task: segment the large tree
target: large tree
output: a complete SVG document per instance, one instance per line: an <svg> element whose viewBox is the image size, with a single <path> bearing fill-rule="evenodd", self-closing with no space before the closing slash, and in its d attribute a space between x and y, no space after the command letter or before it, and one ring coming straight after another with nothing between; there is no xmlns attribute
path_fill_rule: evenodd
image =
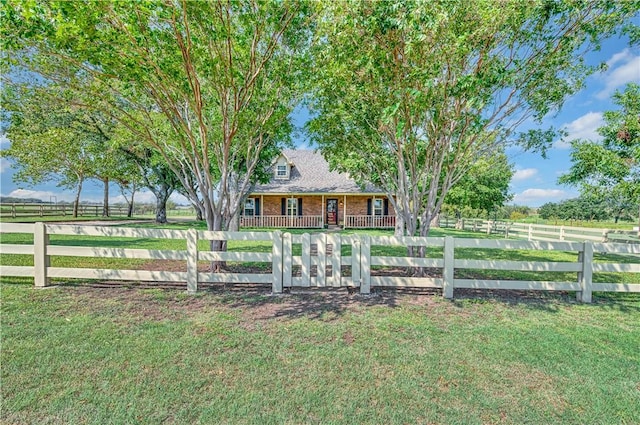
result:
<svg viewBox="0 0 640 425"><path fill-rule="evenodd" d="M84 75L91 77L107 96L97 96L90 106L109 112L138 136L138 140L157 152L180 181L191 201L201 206L210 231L225 229L236 215L260 168L267 164L265 153L287 141L290 129L289 116L299 93L298 81L305 68L304 48L308 38L309 22L306 1L261 2L252 0L191 2L174 0L142 2L63 2L29 3L10 1L2 7L2 45L14 64L41 73L43 63L60 68L79 68ZM158 113L163 117L164 125L156 126Z"/></svg>
<svg viewBox="0 0 640 425"><path fill-rule="evenodd" d="M385 189L397 213L396 235L427 235L432 218L438 213L450 188L459 180L477 159L494 150L496 145L514 139L518 125L528 118L540 119L561 105L566 97L581 88L585 77L593 70L584 63L582 55L638 13L638 2L583 1L451 1L411 0L400 2L344 0L325 4L320 13L315 64L314 91L309 103L314 118L307 128L332 166L362 180L369 180ZM546 136L545 132L533 132L528 136Z"/></svg>
<svg viewBox="0 0 640 425"><path fill-rule="evenodd" d="M569 172L559 178L560 183L580 186L583 194L598 194L602 199L609 199L609 208L613 209L617 219L625 205L635 205L640 217L640 85L636 83L629 83L623 92L616 91L612 99L619 109L605 112L604 117L605 124L597 130L603 140L598 141L578 139L571 142L571 155L572 165Z"/></svg>
<svg viewBox="0 0 640 425"><path fill-rule="evenodd" d="M75 107L70 101L74 94L54 83L39 87L23 82L17 84L4 84L2 96L3 124L7 137L11 142L9 149L1 151L1 155L14 161L18 171L14 176L15 182L35 185L47 181L56 181L60 187L74 189L75 195L73 217L77 217L79 201L83 185L87 179L96 177L97 173L103 172L114 176L120 168L110 157L105 145L106 140L103 131L95 126L96 117L86 110Z"/></svg>

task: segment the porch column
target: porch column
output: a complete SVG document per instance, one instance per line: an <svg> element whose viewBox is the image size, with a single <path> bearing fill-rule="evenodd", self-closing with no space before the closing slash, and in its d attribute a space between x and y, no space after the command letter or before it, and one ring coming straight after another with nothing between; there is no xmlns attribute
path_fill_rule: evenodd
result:
<svg viewBox="0 0 640 425"><path fill-rule="evenodd" d="M321 208L320 214L321 218L321 228L324 228L325 222L325 195L322 195Z"/></svg>
<svg viewBox="0 0 640 425"><path fill-rule="evenodd" d="M347 203L346 201L347 197L348 196L344 195L344 199L343 214L343 227L344 229L347 223L346 220L347 205Z"/></svg>
<svg viewBox="0 0 640 425"><path fill-rule="evenodd" d="M261 194L260 197L260 214L258 218L260 227L265 227L264 224L263 215L264 217L264 195Z"/></svg>

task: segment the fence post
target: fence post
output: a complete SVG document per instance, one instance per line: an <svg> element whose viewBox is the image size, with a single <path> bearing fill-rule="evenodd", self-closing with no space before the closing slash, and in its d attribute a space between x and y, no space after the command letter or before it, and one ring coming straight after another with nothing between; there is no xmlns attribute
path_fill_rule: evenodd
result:
<svg viewBox="0 0 640 425"><path fill-rule="evenodd" d="M351 245L351 273L354 286L360 287L360 293L362 293L361 266L361 243L359 237L353 237Z"/></svg>
<svg viewBox="0 0 640 425"><path fill-rule="evenodd" d="M609 230L607 229L603 229L602 236L602 243L606 243L608 242L608 238Z"/></svg>
<svg viewBox="0 0 640 425"><path fill-rule="evenodd" d="M582 271L578 273L578 276L581 290L576 293L577 300L586 303L592 303L592 288L593 266L593 245L591 241L585 241L583 245L583 250L579 255L579 259L582 263Z"/></svg>
<svg viewBox="0 0 640 425"><path fill-rule="evenodd" d="M42 222L37 222L34 226L34 283L36 287L47 287L50 283L50 279L47 275L47 269L50 265L50 259L47 253L47 249L49 241L49 237L47 233L46 225Z"/></svg>
<svg viewBox="0 0 640 425"><path fill-rule="evenodd" d="M492 225L491 221L487 221L487 229L486 234L489 235L491 234Z"/></svg>
<svg viewBox="0 0 640 425"><path fill-rule="evenodd" d="M198 289L198 250L197 246L198 242L198 234L196 229L189 229L187 232L187 294L195 294Z"/></svg>
<svg viewBox="0 0 640 425"><path fill-rule="evenodd" d="M282 256L283 252L282 239L282 234L279 230L273 233L272 260L272 293L282 293L282 280L283 276L282 271Z"/></svg>
<svg viewBox="0 0 640 425"><path fill-rule="evenodd" d="M370 266L371 262L370 255L371 241L370 236L366 235L361 236L360 255L360 294L370 294L371 290L371 277Z"/></svg>
<svg viewBox="0 0 640 425"><path fill-rule="evenodd" d="M532 224L529 224L528 231L528 241L530 241L532 240L533 226Z"/></svg>
<svg viewBox="0 0 640 425"><path fill-rule="evenodd" d="M311 259L311 238L309 233L304 233L302 236L302 263L301 267L302 287L310 287Z"/></svg>
<svg viewBox="0 0 640 425"><path fill-rule="evenodd" d="M444 241L443 258L444 262L443 273L443 297L447 299L452 299L454 292L454 240L452 236L447 236Z"/></svg>
<svg viewBox="0 0 640 425"><path fill-rule="evenodd" d="M282 287L292 287L292 237L291 233L286 233L282 234L282 262L283 266L282 271Z"/></svg>
<svg viewBox="0 0 640 425"><path fill-rule="evenodd" d="M560 227L560 235L559 237L560 241L564 241L565 239L565 232L564 225Z"/></svg>

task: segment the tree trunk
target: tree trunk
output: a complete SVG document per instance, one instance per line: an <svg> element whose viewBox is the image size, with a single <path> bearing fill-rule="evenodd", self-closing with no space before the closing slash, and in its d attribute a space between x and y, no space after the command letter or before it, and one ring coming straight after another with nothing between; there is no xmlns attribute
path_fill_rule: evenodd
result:
<svg viewBox="0 0 640 425"><path fill-rule="evenodd" d="M190 200L190 202L192 206L194 209L196 216L196 220L199 221L204 221L204 216L202 207L197 203L193 202L193 200Z"/></svg>
<svg viewBox="0 0 640 425"><path fill-rule="evenodd" d="M405 223L404 216L400 213L396 212L396 220L395 225L394 236L399 237L400 237L404 236L405 228Z"/></svg>
<svg viewBox="0 0 640 425"><path fill-rule="evenodd" d="M110 179L106 178L102 180L104 184L104 192L103 205L102 216L105 217L109 217L109 180Z"/></svg>
<svg viewBox="0 0 640 425"><path fill-rule="evenodd" d="M209 207L206 212L207 227L209 231L220 231L222 228L223 217L218 213L213 211L213 209ZM210 247L211 251L216 252L222 252L226 251L227 247L227 241L221 240L210 240ZM226 267L226 262L215 260L211 262L211 272L218 273L222 272L224 267Z"/></svg>
<svg viewBox="0 0 640 425"><path fill-rule="evenodd" d="M240 223L240 216L239 211L237 214L233 216L229 222L228 229L228 231L239 231Z"/></svg>
<svg viewBox="0 0 640 425"><path fill-rule="evenodd" d="M79 205L80 196L83 184L83 179L79 179L76 192L75 200L73 206L72 218L76 218L78 217Z"/></svg>
<svg viewBox="0 0 640 425"><path fill-rule="evenodd" d="M156 211L155 222L159 224L163 224L167 223L167 219L166 206L168 199L170 195L169 195L165 189L156 193Z"/></svg>
<svg viewBox="0 0 640 425"><path fill-rule="evenodd" d="M132 184L131 195L131 199L129 203L128 201L128 208L127 215L128 219L133 217L134 209L134 204L135 194L137 190L136 184L134 183Z"/></svg>

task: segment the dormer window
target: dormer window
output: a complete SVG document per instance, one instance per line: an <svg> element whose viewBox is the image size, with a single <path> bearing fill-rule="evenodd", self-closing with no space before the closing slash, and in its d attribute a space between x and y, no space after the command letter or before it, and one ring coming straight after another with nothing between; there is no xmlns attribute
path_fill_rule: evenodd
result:
<svg viewBox="0 0 640 425"><path fill-rule="evenodd" d="M277 165L276 176L278 178L287 178L288 174L286 165Z"/></svg>

